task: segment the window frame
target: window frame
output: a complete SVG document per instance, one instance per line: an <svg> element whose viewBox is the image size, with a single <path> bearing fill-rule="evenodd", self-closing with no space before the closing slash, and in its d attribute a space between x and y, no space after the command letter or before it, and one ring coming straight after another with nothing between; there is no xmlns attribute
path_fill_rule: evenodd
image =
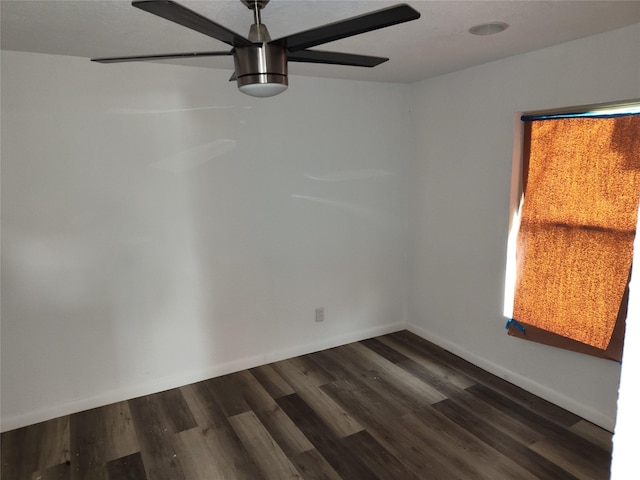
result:
<svg viewBox="0 0 640 480"><path fill-rule="evenodd" d="M524 326L513 319L513 311L517 273L516 260L516 246L522 205L524 196L525 178L528 167L531 133L527 123L537 119L583 117L614 117L640 113L640 98L629 100L523 112L518 112L514 123L514 143L512 155L512 168L507 249L504 304L504 316L508 319L506 327L509 335L539 343L615 361L621 361L629 299L629 279L624 293L618 318L607 349L603 350L556 334L531 325ZM634 251L633 261L640 258L640 252ZM640 231L640 214L639 216L636 236Z"/></svg>

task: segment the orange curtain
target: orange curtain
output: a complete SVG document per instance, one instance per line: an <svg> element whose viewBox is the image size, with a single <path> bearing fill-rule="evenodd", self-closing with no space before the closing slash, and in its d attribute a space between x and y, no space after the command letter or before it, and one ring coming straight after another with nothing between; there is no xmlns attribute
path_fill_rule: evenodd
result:
<svg viewBox="0 0 640 480"><path fill-rule="evenodd" d="M607 350L620 317L626 316L626 296L633 256L633 248L640 196L640 114L620 117L601 118L585 117L531 121L527 123L528 152L523 170L524 199L516 249L517 267L513 317L532 332L545 332L546 343L551 343L549 334L558 336L558 345L569 341L590 349ZM621 357L621 350L611 358Z"/></svg>

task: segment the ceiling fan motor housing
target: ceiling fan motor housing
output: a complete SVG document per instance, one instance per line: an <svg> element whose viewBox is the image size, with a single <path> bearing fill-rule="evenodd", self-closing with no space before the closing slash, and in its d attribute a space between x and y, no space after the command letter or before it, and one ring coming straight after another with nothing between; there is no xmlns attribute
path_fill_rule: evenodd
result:
<svg viewBox="0 0 640 480"><path fill-rule="evenodd" d="M256 44L249 46L236 47L234 58L237 83L239 88L246 85L265 84L279 84L286 87L288 84L288 79L286 46L284 42L271 42L267 43Z"/></svg>

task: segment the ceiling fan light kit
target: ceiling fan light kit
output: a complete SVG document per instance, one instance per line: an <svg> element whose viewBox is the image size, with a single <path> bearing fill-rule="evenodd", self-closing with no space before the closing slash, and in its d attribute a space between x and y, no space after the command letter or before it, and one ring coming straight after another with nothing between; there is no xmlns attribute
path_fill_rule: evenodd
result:
<svg viewBox="0 0 640 480"><path fill-rule="evenodd" d="M254 44L250 46L236 47L234 57L235 70L234 75L237 81L238 88L241 92L254 97L267 97L274 96L285 91L288 87L286 48L282 41L271 43L271 38L267 28L261 21L260 11L270 0L241 0L244 5L253 10L254 14L254 22L251 26L248 38Z"/></svg>
<svg viewBox="0 0 640 480"><path fill-rule="evenodd" d="M308 50L312 47L340 39L417 19L421 16L416 10L405 4L397 5L311 29L272 41L267 28L261 21L260 11L268 4L269 0L241 0L243 4L253 11L254 21L246 38L171 0L133 0L133 6L214 38L233 47L229 52L196 52L90 59L95 62L108 63L228 55L233 55L235 70L232 80L236 80L238 88L243 93L257 97L267 97L279 94L288 89L288 61L367 67L372 67L389 60L387 58L337 52Z"/></svg>

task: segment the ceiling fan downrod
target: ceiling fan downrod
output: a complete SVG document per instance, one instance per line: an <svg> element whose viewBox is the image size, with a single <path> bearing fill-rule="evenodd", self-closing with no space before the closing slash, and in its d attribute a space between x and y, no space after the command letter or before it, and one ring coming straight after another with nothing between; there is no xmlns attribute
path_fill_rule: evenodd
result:
<svg viewBox="0 0 640 480"><path fill-rule="evenodd" d="M254 12L254 23L259 24L261 23L261 15L260 11L268 4L269 0L241 0L243 4Z"/></svg>

